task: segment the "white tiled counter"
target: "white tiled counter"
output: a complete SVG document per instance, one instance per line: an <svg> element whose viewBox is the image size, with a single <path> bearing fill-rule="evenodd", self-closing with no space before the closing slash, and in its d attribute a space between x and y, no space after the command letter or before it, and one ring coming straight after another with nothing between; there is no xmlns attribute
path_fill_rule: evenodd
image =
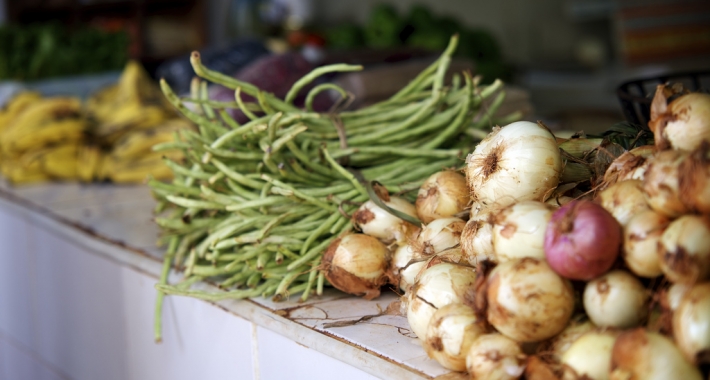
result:
<svg viewBox="0 0 710 380"><path fill-rule="evenodd" d="M406 379L457 378L428 358L410 331L406 319L387 309L398 297L392 293L385 293L375 301L365 301L330 289L323 297L312 297L307 303L299 303L296 295L286 302L274 303L267 299L211 302L181 297L166 297L164 308L163 342L157 345L153 340L154 287L160 271L162 250L154 246L159 230L151 220L154 202L145 186L48 184L15 188L0 185L0 379L52 379L190 379ZM179 280L176 273L171 281Z"/></svg>

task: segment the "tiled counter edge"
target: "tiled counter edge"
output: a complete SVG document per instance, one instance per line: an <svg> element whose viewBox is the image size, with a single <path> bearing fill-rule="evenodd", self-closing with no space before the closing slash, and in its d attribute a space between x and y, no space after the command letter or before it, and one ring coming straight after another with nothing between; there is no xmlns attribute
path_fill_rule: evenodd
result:
<svg viewBox="0 0 710 380"><path fill-rule="evenodd" d="M268 308L250 300L227 300L218 302L196 301L214 304L225 312L240 317L261 327L277 333L305 348L309 348L338 360L379 378L388 379L425 379L430 377L416 370L376 354L357 344L284 318ZM64 219L41 207L4 190L0 190L0 212L10 213L24 219L30 224L49 232L62 239L122 266L157 280L162 264L145 252L97 234L86 228ZM258 360L254 360L255 374L265 371L258 369ZM205 284L199 284L202 289L216 290ZM172 274L173 281L179 279L179 275ZM254 328L252 334L256 334L259 328Z"/></svg>

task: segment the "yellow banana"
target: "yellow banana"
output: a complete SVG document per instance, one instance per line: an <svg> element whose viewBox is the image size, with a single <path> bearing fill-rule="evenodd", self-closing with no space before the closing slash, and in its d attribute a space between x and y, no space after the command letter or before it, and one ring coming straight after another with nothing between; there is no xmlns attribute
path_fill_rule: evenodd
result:
<svg viewBox="0 0 710 380"><path fill-rule="evenodd" d="M99 169L101 164L103 153L98 145L83 145L79 147L77 155L78 164L77 171L78 179L84 182L90 182L99 177Z"/></svg>
<svg viewBox="0 0 710 380"><path fill-rule="evenodd" d="M0 132L6 128L22 111L32 104L36 103L42 98L39 93L30 91L23 91L13 97L0 112Z"/></svg>
<svg viewBox="0 0 710 380"><path fill-rule="evenodd" d="M77 178L78 159L78 153L81 146L73 143L57 145L38 150L29 152L23 155L17 162L23 167L30 169L38 166L43 173L52 178L59 179L73 179Z"/></svg>
<svg viewBox="0 0 710 380"><path fill-rule="evenodd" d="M111 153L112 156L118 159L132 159L137 158L151 152L154 145L164 142L173 141L173 136L174 132L184 129L189 129L193 128L192 124L188 121L183 119L172 119L161 124L157 127L149 129L132 131L122 136L113 146Z"/></svg>
<svg viewBox="0 0 710 380"><path fill-rule="evenodd" d="M115 110L117 105L114 101L118 93L119 87L117 84L113 84L102 89L96 92L89 97L86 102L86 106L87 114L91 116L95 120L99 122L105 122Z"/></svg>
<svg viewBox="0 0 710 380"><path fill-rule="evenodd" d="M98 126L95 130L96 135L106 143L111 144L115 143L122 135L130 131L152 128L160 124L172 116L163 109L158 107L143 107L137 104L132 104L118 110L111 119L105 123Z"/></svg>
<svg viewBox="0 0 710 380"><path fill-rule="evenodd" d="M163 157L168 157L174 160L180 160L182 157L182 153L178 151L174 151L167 154L160 152L152 152L138 159L129 161L116 159L115 157L111 157L111 167L109 176L112 181L118 183L132 183L143 182L149 174L157 180L167 180L173 178L172 170L163 162Z"/></svg>
<svg viewBox="0 0 710 380"><path fill-rule="evenodd" d="M81 100L73 97L54 97L39 100L29 105L13 119L2 132L2 139L12 138L19 134L42 128L46 124L61 120L82 118Z"/></svg>
<svg viewBox="0 0 710 380"><path fill-rule="evenodd" d="M66 143L84 140L87 126L87 122L82 119L75 119L71 118L43 124L41 128L27 128L21 131L15 131L11 138L4 137L0 144L5 154L15 154L31 150L33 148L37 148L62 143Z"/></svg>

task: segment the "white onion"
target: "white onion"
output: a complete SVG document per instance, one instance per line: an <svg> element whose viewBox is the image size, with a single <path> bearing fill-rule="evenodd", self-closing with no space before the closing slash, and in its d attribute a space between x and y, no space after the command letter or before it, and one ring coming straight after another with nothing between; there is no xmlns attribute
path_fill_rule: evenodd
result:
<svg viewBox="0 0 710 380"><path fill-rule="evenodd" d="M671 285L665 293L665 305L670 311L674 311L677 309L686 293L692 288L692 285L685 284L681 283L676 283Z"/></svg>
<svg viewBox="0 0 710 380"><path fill-rule="evenodd" d="M416 210L420 220L424 223L428 223L436 219L451 217L463 211L469 203L470 198L465 177L457 172L448 170L435 173L425 180L419 190L415 204Z"/></svg>
<svg viewBox="0 0 710 380"><path fill-rule="evenodd" d="M422 339L426 336L429 321L438 308L454 303L463 303L472 307L475 296L474 284L476 279L476 271L470 267L442 262L424 269L419 275L409 293L405 295L407 307L407 318L412 331L416 335Z"/></svg>
<svg viewBox="0 0 710 380"><path fill-rule="evenodd" d="M429 257L445 250L459 246L461 234L465 226L466 222L458 218L444 218L437 219L424 226L418 236L414 245L415 257L422 258Z"/></svg>
<svg viewBox="0 0 710 380"><path fill-rule="evenodd" d="M417 275L426 264L424 260L417 262L413 260L415 252L410 244L403 244L398 246L392 258L392 269L395 280L398 279L398 287L406 293L414 283Z"/></svg>
<svg viewBox="0 0 710 380"><path fill-rule="evenodd" d="M702 380L699 370L684 359L681 353L671 340L657 333L649 332L642 328L638 328L621 333L617 339L612 350L611 369L610 379L615 380L641 379L646 380L668 380L672 379L695 380Z"/></svg>
<svg viewBox="0 0 710 380"><path fill-rule="evenodd" d="M524 200L545 200L557 185L563 169L563 164L555 137L547 128L531 122L521 121L496 129L477 145L473 153L467 155L465 172L472 200L488 207L495 205L502 207Z"/></svg>
<svg viewBox="0 0 710 380"><path fill-rule="evenodd" d="M563 365L563 371L562 380L576 380L580 379L599 380L605 380L609 378L612 349L619 333L612 331L602 331L601 330L587 332L574 341L562 356L561 361Z"/></svg>
<svg viewBox="0 0 710 380"><path fill-rule="evenodd" d="M685 215L670 223L660 238L660 243L662 250L660 254L660 265L663 272L671 282L693 283L703 281L710 278L710 215L699 216L693 215Z"/></svg>
<svg viewBox="0 0 710 380"><path fill-rule="evenodd" d="M526 357L520 348L520 344L507 337L497 333L481 335L470 347L466 357L466 368L472 379L500 380L517 379L522 375L525 369L525 365Z"/></svg>
<svg viewBox="0 0 710 380"><path fill-rule="evenodd" d="M388 283L388 273L390 256L387 247L381 242L375 238L364 234L349 234L333 241L323 255L322 264L325 276L334 287L349 294L361 295L366 299L372 299L380 295L380 287Z"/></svg>
<svg viewBox="0 0 710 380"><path fill-rule="evenodd" d="M703 142L710 142L710 94L700 93L691 93L680 96L669 103L667 101L674 91L670 91L666 85L659 85L651 105L651 119L648 125L654 133L654 139L659 149L666 149L670 147L683 150L694 150Z"/></svg>
<svg viewBox="0 0 710 380"><path fill-rule="evenodd" d="M627 328L637 326L643 322L647 315L647 305L649 298L649 294L638 279L627 272L620 270L613 270L587 283L583 295L584 308L591 321L597 326L604 327Z"/></svg>
<svg viewBox="0 0 710 380"><path fill-rule="evenodd" d="M680 189L683 195L682 198L688 208L695 213L702 214L710 214L710 145L704 145L694 151L679 165L678 170Z"/></svg>
<svg viewBox="0 0 710 380"><path fill-rule="evenodd" d="M492 217L493 230L492 239L493 249L498 263L525 257L532 257L545 260L544 241L546 229L554 208L544 203L537 201L522 201L508 206Z"/></svg>
<svg viewBox="0 0 710 380"><path fill-rule="evenodd" d="M445 306L437 310L433 315L428 326L426 337L422 343L428 355L446 368L455 371L466 371L466 356L472 343L480 336L486 333L485 321L479 321L471 307L458 303L454 303Z"/></svg>
<svg viewBox="0 0 710 380"><path fill-rule="evenodd" d="M644 211L650 210L643 188L643 181L635 180L625 180L614 183L599 193L598 198L599 203L616 219L623 228L633 216Z"/></svg>
<svg viewBox="0 0 710 380"><path fill-rule="evenodd" d="M684 152L672 150L660 152L648 159L649 163L645 173L644 184L644 191L647 197L647 201L651 208L662 214L673 218L687 213L689 209L684 202L682 192L681 194L679 180L680 176L679 171L680 166L689 155Z"/></svg>
<svg viewBox="0 0 710 380"><path fill-rule="evenodd" d="M637 214L630 219L624 228L624 246L622 251L622 255L626 264L632 272L638 276L648 278L656 277L662 274L660 263L660 255L661 247L659 243L661 236L670 222L668 218L652 210L647 210Z"/></svg>
<svg viewBox="0 0 710 380"><path fill-rule="evenodd" d="M492 238L493 225L487 221L491 215L490 211L487 209L477 213L476 217L469 219L464 228L461 235L460 242L463 254L467 257L469 262L477 263L486 260L495 261L495 255L493 251Z"/></svg>
<svg viewBox="0 0 710 380"><path fill-rule="evenodd" d="M366 234L378 238L386 244L404 242L406 242L414 236L419 229L417 227L393 215L379 207L373 201L368 200L354 213L352 218L356 227ZM416 207L403 198L393 196L383 200L387 206L416 218Z"/></svg>
<svg viewBox="0 0 710 380"><path fill-rule="evenodd" d="M489 275L487 293L487 308L488 321L501 333L519 342L536 342L552 337L564 329L572 314L574 307L574 294L570 283L554 272L545 261L533 258L525 258L506 262L498 265Z"/></svg>
<svg viewBox="0 0 710 380"><path fill-rule="evenodd" d="M694 286L686 293L677 307L673 314L673 332L674 338L678 347L688 361L695 364L706 363L710 363L710 283L702 283Z"/></svg>
<svg viewBox="0 0 710 380"><path fill-rule="evenodd" d="M567 325L565 329L546 343L545 347L548 348L544 351L549 351L551 359L556 363L560 363L563 355L578 338L584 334L595 329L596 327L591 321L587 320L583 322L573 322Z"/></svg>

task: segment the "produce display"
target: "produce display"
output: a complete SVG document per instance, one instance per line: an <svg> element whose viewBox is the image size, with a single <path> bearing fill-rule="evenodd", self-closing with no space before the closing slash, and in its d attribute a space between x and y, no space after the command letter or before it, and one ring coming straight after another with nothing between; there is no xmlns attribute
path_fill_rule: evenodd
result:
<svg viewBox="0 0 710 380"><path fill-rule="evenodd" d="M444 77L457 38L440 58L391 99L359 110L323 114L310 111L313 98L322 90L344 91L330 84L313 87L303 110L292 106L292 100L305 85L324 72L360 69L349 65L325 66L303 77L282 100L203 66L196 52L191 58L197 76L235 90L235 102L218 102L199 97L179 99L163 81L162 88L170 102L200 127L200 133L184 133L178 141L160 144L154 150L181 148L185 161L166 160L176 176L171 183L149 182L159 202L156 219L167 247L156 307L156 339L160 340L160 311L164 294L190 296L208 300L268 296L278 301L299 293L302 300L330 285L344 292L372 300L387 283L403 292L401 310L427 353L448 370L465 372L474 379L705 379L710 361L710 166L710 94L689 94L676 86L658 86L648 130L619 124L600 137L576 135L568 139L558 138L540 122L503 120L486 136L480 132L503 97L500 92L490 109L481 109L481 100L499 90L500 82L481 87L466 73L446 85ZM239 126L224 109L237 106L251 120ZM224 290L210 293L190 288L192 284L206 279ZM184 272L184 281L168 285L167 276L173 265ZM242 91L258 100L254 103L241 102Z"/></svg>
<svg viewBox="0 0 710 380"><path fill-rule="evenodd" d="M17 184L54 180L76 180L84 182L109 180L116 183L138 183L144 181L149 174L156 178L170 179L173 173L163 164L162 157L166 155L178 159L182 156L180 150L158 153L152 151L153 145L174 140L174 134L181 131L194 129L192 123L178 117L155 84L150 79L138 62L129 62L117 83L97 92L84 102L77 97L44 97L34 92L22 92L11 99L4 109L0 110L0 171L10 182Z"/></svg>

